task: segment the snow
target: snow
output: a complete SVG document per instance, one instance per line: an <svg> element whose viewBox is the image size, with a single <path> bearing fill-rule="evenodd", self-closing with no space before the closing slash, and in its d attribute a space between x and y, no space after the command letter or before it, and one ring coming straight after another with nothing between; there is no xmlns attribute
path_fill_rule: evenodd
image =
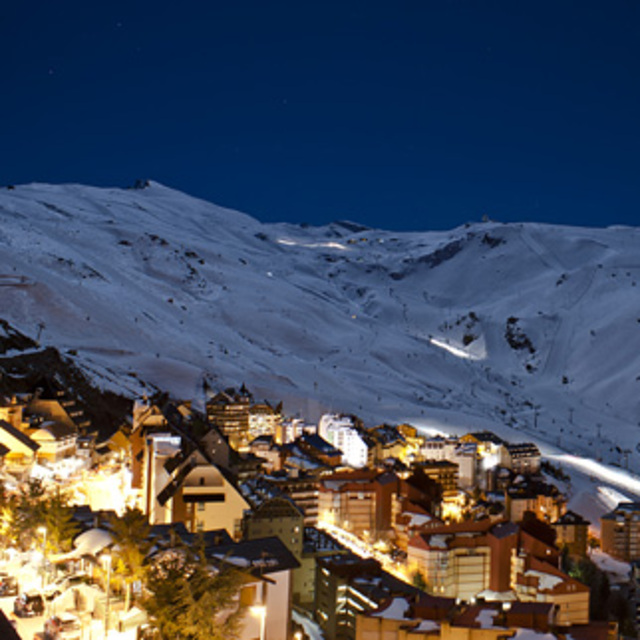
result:
<svg viewBox="0 0 640 640"><path fill-rule="evenodd" d="M438 622L431 620L422 620L418 626L414 630L417 632L424 632L437 631L440 629L440 625Z"/></svg>
<svg viewBox="0 0 640 640"><path fill-rule="evenodd" d="M476 598L481 598L487 601L495 601L502 602L513 601L517 600L516 594L512 591L499 592L489 589L485 589L477 594Z"/></svg>
<svg viewBox="0 0 640 640"><path fill-rule="evenodd" d="M631 567L629 563L615 559L598 549L595 549L590 552L590 559L603 571L608 575L612 583L628 583L631 572Z"/></svg>
<svg viewBox="0 0 640 640"><path fill-rule="evenodd" d="M557 638L554 634L550 633L544 633L535 631L531 629L519 628L516 631L516 633L511 640L557 640ZM571 637L567 633L567 638Z"/></svg>
<svg viewBox="0 0 640 640"><path fill-rule="evenodd" d="M360 232L338 224L321 227L261 223L246 215L207 203L152 182L146 189L99 189L88 186L31 184L0 191L0 283L3 295L3 317L18 329L66 353L101 386L135 396L161 389L186 400L200 397L204 378L213 389L246 384L256 397L283 400L286 411L314 420L327 411L354 413L371 423L403 421L452 434L487 428L512 441L535 441L546 456L574 455L558 461L630 494L640 495L640 478L625 471L640 472L638 369L633 355L640 349L637 297L640 284L640 229L630 228L589 229L533 224L479 223L444 232L398 233L372 229ZM507 324L534 347L513 348L505 337ZM593 471L580 462L591 456L603 464Z"/></svg>
<svg viewBox="0 0 640 640"><path fill-rule="evenodd" d="M435 338L430 338L430 343L435 346L440 348L455 356L463 359L478 360L484 359L482 357L478 357L471 354L467 351L461 346L456 346Z"/></svg>
<svg viewBox="0 0 640 640"><path fill-rule="evenodd" d="M223 560L228 563L232 564L236 566L247 568L252 566L251 561L243 557L235 556L227 556L223 554L212 554L212 558L213 557Z"/></svg>
<svg viewBox="0 0 640 640"><path fill-rule="evenodd" d="M494 619L499 613L499 611L492 609L482 609L478 614L476 618L476 622L478 622L481 628L485 629L494 628Z"/></svg>
<svg viewBox="0 0 640 640"><path fill-rule="evenodd" d="M427 515L429 514L408 513L410 519L408 525L410 527L416 526L420 526L428 523L434 520L433 516Z"/></svg>
<svg viewBox="0 0 640 640"><path fill-rule="evenodd" d="M409 605L405 598L395 597L385 609L371 613L370 615L374 617L380 617L392 620L405 620L406 616L405 615L409 608Z"/></svg>
<svg viewBox="0 0 640 640"><path fill-rule="evenodd" d="M97 557L102 551L113 543L113 539L110 533L104 529L92 528L78 535L74 541L74 549L68 553L52 558L54 562L61 562L81 557L85 555L92 555Z"/></svg>
<svg viewBox="0 0 640 640"><path fill-rule="evenodd" d="M293 608L292 613L292 618L295 623L301 625L306 635L312 640L325 640L324 634L318 624L308 618Z"/></svg>
<svg viewBox="0 0 640 640"><path fill-rule="evenodd" d="M441 535L432 535L429 539L429 546L433 548L437 548L446 549L448 548L447 541L447 536Z"/></svg>
<svg viewBox="0 0 640 640"><path fill-rule="evenodd" d="M563 578L550 574L535 570L527 570L524 574L525 577L538 577L538 590L543 591L552 591L555 587L563 582Z"/></svg>

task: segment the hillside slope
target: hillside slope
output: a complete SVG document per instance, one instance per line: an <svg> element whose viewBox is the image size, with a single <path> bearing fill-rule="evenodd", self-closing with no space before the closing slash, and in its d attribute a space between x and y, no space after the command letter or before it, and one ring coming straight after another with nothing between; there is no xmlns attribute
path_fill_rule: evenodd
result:
<svg viewBox="0 0 640 640"><path fill-rule="evenodd" d="M321 228L262 224L248 216L204 202L151 182L146 188L125 190L36 184L0 190L0 316L23 332L67 353L102 386L134 395L150 388L164 388L181 397L199 398L204 377L214 388L246 383L258 396L284 400L286 408L312 418L325 409L353 412L372 422L385 420L524 431L527 436L638 469L640 433L640 230L633 228L588 229L526 224L481 223L439 233L393 233L340 222Z"/></svg>

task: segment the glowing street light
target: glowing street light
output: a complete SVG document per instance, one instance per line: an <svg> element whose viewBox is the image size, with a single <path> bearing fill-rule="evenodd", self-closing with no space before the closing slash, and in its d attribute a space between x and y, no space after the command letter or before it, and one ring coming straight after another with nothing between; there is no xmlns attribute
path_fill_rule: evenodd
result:
<svg viewBox="0 0 640 640"><path fill-rule="evenodd" d="M266 616L267 608L263 603L262 605L255 605L250 607L251 614L255 616L260 618L260 640L265 640L266 624Z"/></svg>
<svg viewBox="0 0 640 640"><path fill-rule="evenodd" d="M106 603L105 608L104 631L104 637L107 638L108 636L109 615L110 601L110 585L111 573L112 559L110 553L105 553L101 555L101 560L103 564L106 564L107 577L106 588Z"/></svg>

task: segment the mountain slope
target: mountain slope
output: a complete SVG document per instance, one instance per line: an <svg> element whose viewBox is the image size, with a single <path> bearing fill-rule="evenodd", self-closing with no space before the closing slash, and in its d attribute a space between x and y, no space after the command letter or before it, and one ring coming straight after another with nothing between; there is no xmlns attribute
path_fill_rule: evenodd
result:
<svg viewBox="0 0 640 640"><path fill-rule="evenodd" d="M640 352L640 230L628 228L588 229L527 224L507 225L489 222L437 233L393 233L340 222L320 228L263 223L152 183L144 189L102 189L73 185L32 185L0 190L0 286L3 317L23 332L67 352L102 385L137 395L147 386L167 389L182 397L198 397L205 376L214 388L245 382L258 395L284 400L286 407L313 418L322 408L358 413L369 421L400 420L465 427L515 428L550 443L638 468Z"/></svg>

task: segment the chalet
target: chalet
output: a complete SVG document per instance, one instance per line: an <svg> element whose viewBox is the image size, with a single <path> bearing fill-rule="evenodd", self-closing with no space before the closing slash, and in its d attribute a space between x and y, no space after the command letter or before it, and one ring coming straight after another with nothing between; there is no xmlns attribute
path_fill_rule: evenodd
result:
<svg viewBox="0 0 640 640"><path fill-rule="evenodd" d="M69 393L68 389L63 386L61 382L50 376L46 376L37 383L36 390L30 397L24 412L28 417L33 422L36 417L42 420L50 420L64 423L81 433L88 433L91 429L91 422L77 402Z"/></svg>
<svg viewBox="0 0 640 640"><path fill-rule="evenodd" d="M170 433L154 433L146 436L143 461L143 487L142 491L144 510L152 524L163 523L184 522L189 531L199 531L221 527L226 529L235 537L240 537L243 513L249 506L236 484L235 480L225 468L215 464L198 448L191 445L180 437Z"/></svg>
<svg viewBox="0 0 640 640"><path fill-rule="evenodd" d="M18 430L22 430L28 427L29 423L24 418L24 409L27 403L27 399L21 396L13 395L11 397L5 398L0 398L0 419L6 422Z"/></svg>
<svg viewBox="0 0 640 640"><path fill-rule="evenodd" d="M43 462L54 463L75 455L76 451L77 432L75 428L70 426L64 422L44 421L36 427L33 427L27 430L29 437L40 446L37 456L38 462Z"/></svg>
<svg viewBox="0 0 640 640"><path fill-rule="evenodd" d="M0 445L3 445L8 451L4 457L5 461L8 466L12 465L27 466L35 462L40 445L27 435L4 420L0 420Z"/></svg>

